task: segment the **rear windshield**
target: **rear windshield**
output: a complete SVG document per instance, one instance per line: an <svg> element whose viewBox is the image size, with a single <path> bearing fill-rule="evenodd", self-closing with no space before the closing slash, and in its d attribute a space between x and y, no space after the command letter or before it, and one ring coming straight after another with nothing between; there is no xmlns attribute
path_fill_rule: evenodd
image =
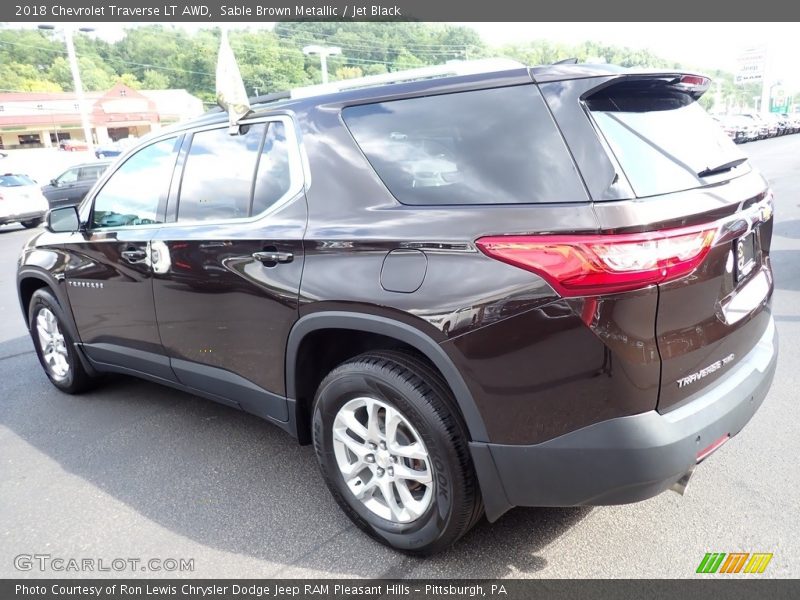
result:
<svg viewBox="0 0 800 600"><path fill-rule="evenodd" d="M350 107L343 110L343 117L352 134L373 167L390 191L401 203L419 205L550 203L587 201L586 193L573 162L538 89L533 84L510 87L446 94Z"/></svg>
<svg viewBox="0 0 800 600"><path fill-rule="evenodd" d="M8 174L4 175L0 175L0 187L16 187L34 185L35 182L26 176L17 174Z"/></svg>
<svg viewBox="0 0 800 600"><path fill-rule="evenodd" d="M615 86L587 99L587 106L638 197L643 197L695 188L738 176L748 171L745 156L690 94L666 87L642 89L630 86Z"/></svg>

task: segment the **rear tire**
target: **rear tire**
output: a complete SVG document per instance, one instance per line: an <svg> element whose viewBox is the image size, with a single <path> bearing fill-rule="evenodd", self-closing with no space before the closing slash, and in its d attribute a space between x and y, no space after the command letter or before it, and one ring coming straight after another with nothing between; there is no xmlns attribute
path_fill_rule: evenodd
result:
<svg viewBox="0 0 800 600"><path fill-rule="evenodd" d="M43 288L34 292L28 310L31 337L39 360L48 377L55 387L64 392L71 394L76 394L90 389L96 380L85 369L74 345L74 340L65 324L65 316L57 300L49 289Z"/></svg>
<svg viewBox="0 0 800 600"><path fill-rule="evenodd" d="M35 228L39 226L43 223L43 219L41 218L37 218L39 219L33 219L21 222L22 226L28 229Z"/></svg>
<svg viewBox="0 0 800 600"><path fill-rule="evenodd" d="M409 554L428 555L444 550L466 533L483 514L483 506L468 446L468 433L459 415L452 394L441 376L425 362L413 355L395 351L377 351L363 354L342 364L329 373L319 386L313 409L313 442L323 477L337 503L357 526L382 543Z"/></svg>

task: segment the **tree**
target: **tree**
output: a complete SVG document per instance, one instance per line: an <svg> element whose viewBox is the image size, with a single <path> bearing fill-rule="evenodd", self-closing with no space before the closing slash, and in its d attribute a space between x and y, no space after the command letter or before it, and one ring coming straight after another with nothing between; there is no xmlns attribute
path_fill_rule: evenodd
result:
<svg viewBox="0 0 800 600"><path fill-rule="evenodd" d="M124 73L118 77L117 80L118 83L122 83L128 87L132 89L141 89L142 85L140 81L131 73Z"/></svg>
<svg viewBox="0 0 800 600"><path fill-rule="evenodd" d="M155 90L170 89L170 81L168 76L161 72L152 69L148 69L144 71L142 82L142 89Z"/></svg>
<svg viewBox="0 0 800 600"><path fill-rule="evenodd" d="M341 67L336 70L335 75L335 79L340 80L358 78L363 76L363 70L359 67Z"/></svg>
<svg viewBox="0 0 800 600"><path fill-rule="evenodd" d="M302 47L313 44L341 47L342 55L329 57L328 68L334 79L346 78L443 63L450 60L502 56L514 58L528 65L547 64L569 58L607 62L624 66L704 71L663 59L647 50L628 48L592 41L569 45L542 40L489 48L472 28L454 25L407 22L278 22L272 30L261 29L230 31L230 38L248 93L268 93L320 82L321 78L319 57L303 55ZM134 88L157 89L182 88L206 101L214 102L216 61L220 32L216 27L190 31L170 25L147 25L127 29L122 39L112 42L77 32L74 37L84 88L90 91L104 91L121 80ZM61 32L16 28L0 25L0 87L11 91L72 90L73 83ZM749 108L760 91L758 84L736 85L731 72L711 71L714 87L700 103L716 110ZM721 97L723 106L712 106L717 97Z"/></svg>
<svg viewBox="0 0 800 600"><path fill-rule="evenodd" d="M0 80L3 91L18 91L22 92L27 91L54 92L61 91L61 86L54 82L42 77L42 73L38 68L31 65L14 62L0 64Z"/></svg>

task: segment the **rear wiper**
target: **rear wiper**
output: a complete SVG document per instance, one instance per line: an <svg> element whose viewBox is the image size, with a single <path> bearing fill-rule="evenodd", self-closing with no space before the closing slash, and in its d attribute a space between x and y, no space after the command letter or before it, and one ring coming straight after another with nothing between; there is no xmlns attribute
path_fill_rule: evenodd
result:
<svg viewBox="0 0 800 600"><path fill-rule="evenodd" d="M711 175L722 173L728 171L745 162L748 158L741 158L723 164L712 168L709 167L702 171L698 173L698 177L707 177Z"/></svg>

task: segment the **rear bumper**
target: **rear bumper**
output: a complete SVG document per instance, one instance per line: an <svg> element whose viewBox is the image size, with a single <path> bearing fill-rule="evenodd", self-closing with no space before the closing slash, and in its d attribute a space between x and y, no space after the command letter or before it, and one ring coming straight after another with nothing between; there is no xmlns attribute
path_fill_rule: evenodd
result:
<svg viewBox="0 0 800 600"><path fill-rule="evenodd" d="M45 210L39 210L37 211L29 212L21 214L4 215L0 215L0 225L10 223L15 223L37 219L44 219L46 212Z"/></svg>
<svg viewBox="0 0 800 600"><path fill-rule="evenodd" d="M489 520L495 520L512 506L562 506L622 504L646 499L663 492L696 465L699 452L728 433L732 438L746 425L761 404L771 384L776 367L778 338L774 322L771 318L769 326L757 344L730 373L665 415L654 411L607 420L535 445L505 445L472 441L470 448L480 483Z"/></svg>

